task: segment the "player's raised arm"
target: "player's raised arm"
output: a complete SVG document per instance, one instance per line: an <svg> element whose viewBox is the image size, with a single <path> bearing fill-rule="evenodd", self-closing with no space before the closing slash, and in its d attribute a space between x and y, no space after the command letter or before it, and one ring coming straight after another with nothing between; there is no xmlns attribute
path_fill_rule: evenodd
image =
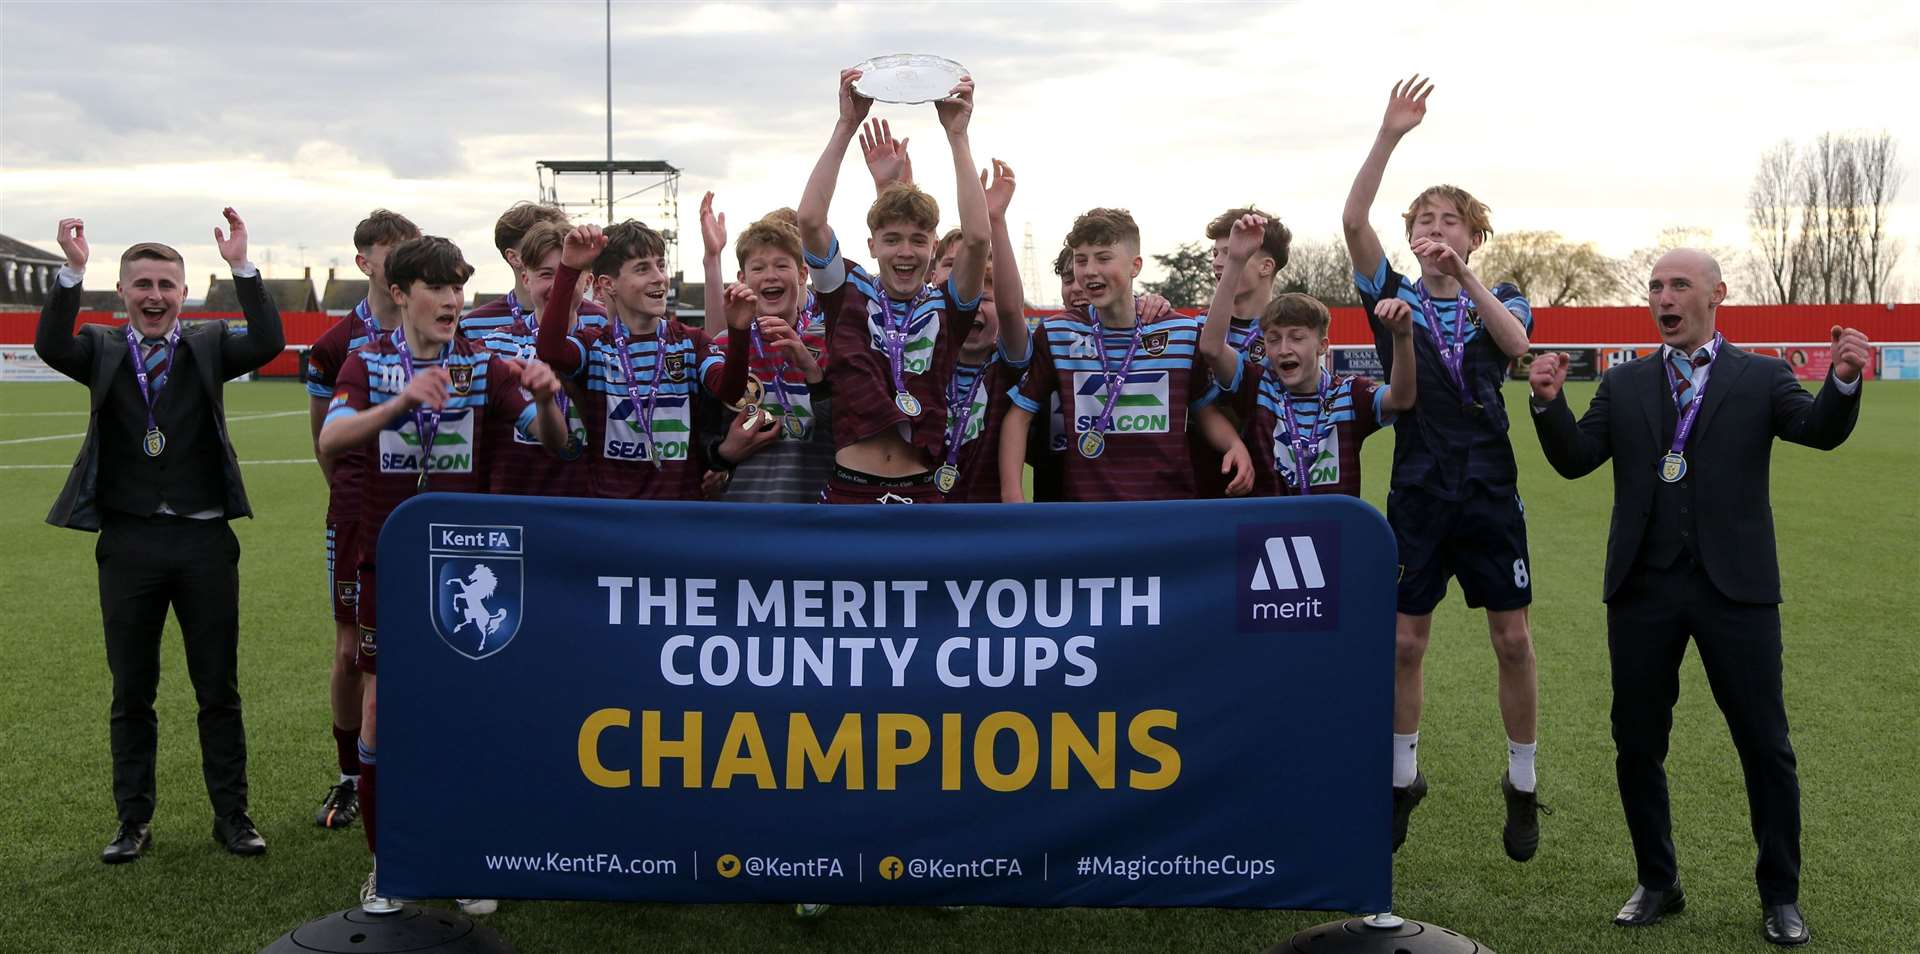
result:
<svg viewBox="0 0 1920 954"><path fill-rule="evenodd" d="M860 131L859 136L863 157L875 184L876 193L882 192L890 185L897 183L914 183L907 137L896 140L891 136L890 125L885 119L870 119Z"/></svg>
<svg viewBox="0 0 1920 954"><path fill-rule="evenodd" d="M834 249L834 235L828 223L828 214L837 183L837 178L846 151L871 107L872 100L856 92L854 84L862 74L857 69L843 69L840 73L838 100L839 113L830 137L809 178L796 212L796 220L805 252L811 259L822 260L830 258ZM824 293L832 288L818 288Z"/></svg>
<svg viewBox="0 0 1920 954"><path fill-rule="evenodd" d="M1377 195L1388 161L1401 138L1419 124L1425 116L1427 97L1434 88L1430 81L1417 76L1396 83L1376 138L1352 185L1342 213L1343 232L1350 259L1356 272L1371 276L1385 256L1383 247L1369 220L1370 209Z"/></svg>
<svg viewBox="0 0 1920 954"><path fill-rule="evenodd" d="M953 153L961 237L950 282L958 297L965 302L978 301L983 286L986 268L992 254L992 233L984 190L976 177L976 167L971 156L968 128L973 108L974 84L970 76L965 76L957 83L948 96L936 102L936 109Z"/></svg>
<svg viewBox="0 0 1920 954"><path fill-rule="evenodd" d="M703 242L704 314L702 329L709 337L716 337L725 326L722 299L725 283L722 255L727 239L727 234L724 213L715 213L713 207L714 194L708 191L703 198L700 207L700 225Z"/></svg>
<svg viewBox="0 0 1920 954"><path fill-rule="evenodd" d="M577 339L572 339L569 333L572 317L584 292L579 279L581 274L590 270L595 258L607 245L607 238L598 226L584 225L569 231L563 240L560 265L542 311L535 342L536 356L563 376L576 376L585 365L584 352ZM615 314L610 320L621 320Z"/></svg>
<svg viewBox="0 0 1920 954"><path fill-rule="evenodd" d="M1266 218L1256 214L1247 214L1234 221L1229 234L1225 265L1215 290L1200 340L1200 350L1215 381L1224 387L1232 385L1239 371L1242 354L1227 341L1235 307L1235 300L1242 277L1254 254L1260 251L1265 232Z"/></svg>
<svg viewBox="0 0 1920 954"><path fill-rule="evenodd" d="M1006 359L1017 366L1028 359L1031 335L1025 319L1024 289L1005 216L1015 189L1014 171L1005 163L995 158L991 171L984 170L980 173L992 228L993 290L999 319L998 328L1000 350Z"/></svg>

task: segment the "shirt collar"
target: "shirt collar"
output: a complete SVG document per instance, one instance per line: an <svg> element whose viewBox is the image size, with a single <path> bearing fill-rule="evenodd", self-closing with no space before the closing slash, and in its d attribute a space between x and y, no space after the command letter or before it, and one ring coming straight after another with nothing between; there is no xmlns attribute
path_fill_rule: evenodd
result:
<svg viewBox="0 0 1920 954"><path fill-rule="evenodd" d="M1702 354L1707 355L1710 359L1717 358L1718 349L1723 339L1721 335L1716 332L1709 342L1687 355L1689 359L1696 358ZM1663 359L1671 361L1676 355L1681 353L1678 349L1670 345L1662 344L1662 351Z"/></svg>

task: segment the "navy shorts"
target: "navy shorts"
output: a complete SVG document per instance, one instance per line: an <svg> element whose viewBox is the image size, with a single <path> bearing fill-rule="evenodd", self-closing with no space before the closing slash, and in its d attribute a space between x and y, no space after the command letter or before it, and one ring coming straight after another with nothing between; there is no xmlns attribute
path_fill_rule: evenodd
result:
<svg viewBox="0 0 1920 954"><path fill-rule="evenodd" d="M1496 496L1477 486L1464 501L1447 501L1415 488L1393 489L1388 498L1387 517L1399 547L1398 612L1410 615L1429 615L1445 596L1449 577L1457 577L1469 607L1501 612L1523 608L1531 604L1531 582L1524 509L1518 493Z"/></svg>

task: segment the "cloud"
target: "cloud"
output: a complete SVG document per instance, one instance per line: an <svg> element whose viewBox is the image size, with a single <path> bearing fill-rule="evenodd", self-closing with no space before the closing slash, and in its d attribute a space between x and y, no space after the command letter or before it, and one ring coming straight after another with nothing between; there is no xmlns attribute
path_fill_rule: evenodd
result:
<svg viewBox="0 0 1920 954"><path fill-rule="evenodd" d="M681 229L690 236L699 194L713 188L736 224L796 200L833 121L836 70L881 52L931 51L965 62L980 83L972 141L976 166L999 156L1019 169L1014 235L1030 224L1043 261L1077 212L1097 204L1132 207L1152 253L1194 238L1218 209L1253 200L1280 213L1301 237L1330 236L1393 79L1420 67L1441 74L1430 119L1397 150L1373 213L1386 235L1403 200L1436 180L1462 183L1491 203L1500 229L1546 228L1623 253L1677 223L1713 226L1724 240L1743 238L1745 188L1760 151L1781 137L1881 126L1920 149L1920 127L1904 104L1913 43L1920 12L1847 2L1764 19L1737 4L1620 3L1590 10L1509 1L1408 8L1402 5L766 4L614 5L614 150L620 158L667 159L682 169ZM85 214L105 236L169 237L230 201L245 210L277 262L351 257L345 237L370 207L391 206L465 245L487 289L508 282L489 242L491 219L513 201L535 197L535 161L605 156L604 7L588 4L8 4L0 52L0 231L36 241L60 214ZM954 170L930 107L875 106L913 141L916 173L952 218ZM870 185L856 156L844 164L832 224L857 238ZM1909 189L1896 212L1896 229L1920 247L1920 189ZM664 222L656 191L624 203L621 212ZM575 180L561 197L591 199L593 182ZM698 272L698 248L688 247L681 265Z"/></svg>

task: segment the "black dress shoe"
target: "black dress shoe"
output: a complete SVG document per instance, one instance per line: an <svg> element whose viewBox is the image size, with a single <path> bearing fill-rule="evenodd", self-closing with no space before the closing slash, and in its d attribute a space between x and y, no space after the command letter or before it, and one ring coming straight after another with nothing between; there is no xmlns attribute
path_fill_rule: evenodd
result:
<svg viewBox="0 0 1920 954"><path fill-rule="evenodd" d="M1784 946L1797 946L1809 942L1811 934L1797 903L1765 906L1763 910L1763 928L1765 939L1771 943Z"/></svg>
<svg viewBox="0 0 1920 954"><path fill-rule="evenodd" d="M267 846L248 815L243 812L224 819L215 818L211 835L215 841L221 844L232 854L247 856L264 855Z"/></svg>
<svg viewBox="0 0 1920 954"><path fill-rule="evenodd" d="M115 837L101 852L101 862L109 864L119 864L136 860L153 844L149 824L145 822L139 823L122 823Z"/></svg>
<svg viewBox="0 0 1920 954"><path fill-rule="evenodd" d="M1642 927L1659 923L1665 915L1678 913L1685 908L1685 895L1677 883L1673 888L1665 890L1654 890L1638 885L1630 898L1615 916L1613 922L1616 926L1631 927Z"/></svg>

